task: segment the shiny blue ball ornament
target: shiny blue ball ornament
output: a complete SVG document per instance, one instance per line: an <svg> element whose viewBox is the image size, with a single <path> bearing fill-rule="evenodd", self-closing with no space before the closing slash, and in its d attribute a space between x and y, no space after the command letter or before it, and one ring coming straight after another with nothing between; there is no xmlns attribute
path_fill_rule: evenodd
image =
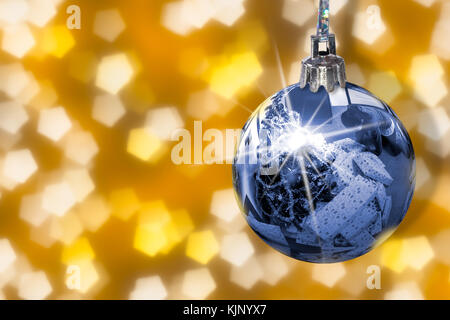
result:
<svg viewBox="0 0 450 320"><path fill-rule="evenodd" d="M415 184L415 157L412 144L407 132L391 108L366 90L348 82L344 88L339 87L329 94L323 86L315 93L307 86L302 89L298 83L279 92L264 102L254 113L244 126L233 163L233 179L234 187L246 219L253 231L270 246L293 258L313 263L329 263L350 260L366 253L399 226L405 215L411 202Z"/></svg>
<svg viewBox="0 0 450 320"><path fill-rule="evenodd" d="M261 104L244 126L233 163L233 183L242 210L249 225L258 236L273 248L295 259L316 263L330 263L346 261L363 255L387 238L402 222L411 202L415 185L415 155L409 135L397 116L389 106L366 90L346 81L344 60L336 54L335 36L329 33L329 0L320 0L317 34L311 37L312 51L310 58L303 60L300 82L280 91Z"/></svg>

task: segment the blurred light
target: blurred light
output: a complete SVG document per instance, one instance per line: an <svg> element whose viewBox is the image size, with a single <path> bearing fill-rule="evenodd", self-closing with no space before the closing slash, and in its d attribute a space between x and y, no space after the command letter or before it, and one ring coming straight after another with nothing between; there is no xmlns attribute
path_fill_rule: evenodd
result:
<svg viewBox="0 0 450 320"><path fill-rule="evenodd" d="M170 213L162 201L157 201L143 204L139 212L139 219L134 238L134 248L142 252L151 257L153 257L163 249L168 243L164 228L170 223L171 219Z"/></svg>
<svg viewBox="0 0 450 320"><path fill-rule="evenodd" d="M243 4L244 0L215 0L216 11L214 19L223 24L229 27L235 24L235 23L240 17L244 15L245 11Z"/></svg>
<svg viewBox="0 0 450 320"><path fill-rule="evenodd" d="M164 227L169 221L170 223L171 218L170 214L166 206L163 201L155 201L153 202L143 203L139 211L139 223L148 227L152 229L160 229Z"/></svg>
<svg viewBox="0 0 450 320"><path fill-rule="evenodd" d="M435 251L435 258L439 261L447 265L448 266L450 266L450 250L448 250L448 244L450 240L450 229L446 229L441 231L437 234L432 237L431 239L431 243L433 250L434 253Z"/></svg>
<svg viewBox="0 0 450 320"><path fill-rule="evenodd" d="M36 172L38 168L33 156L29 149L23 149L22 150L12 151L7 153L3 165L3 172L4 176L13 181L17 183L24 183Z"/></svg>
<svg viewBox="0 0 450 320"><path fill-rule="evenodd" d="M178 129L183 128L184 122L176 107L164 107L162 108L152 109L147 112L145 126L150 130L152 134L156 135L159 139L170 141L174 132Z"/></svg>
<svg viewBox="0 0 450 320"><path fill-rule="evenodd" d="M309 0L284 0L283 9L282 14L283 18L294 24L298 26L302 26L310 19L314 16L316 12L313 1Z"/></svg>
<svg viewBox="0 0 450 320"><path fill-rule="evenodd" d="M53 107L56 103L58 99L58 96L56 91L51 82L47 81L41 81L43 82L39 82L40 92L29 102L30 106L38 110L45 109Z"/></svg>
<svg viewBox="0 0 450 320"><path fill-rule="evenodd" d="M53 221L51 218L44 220L44 222L38 226L37 227L33 227L30 232L30 240L36 243L45 248L49 248L51 247L56 243L57 239L54 238L51 234L53 226Z"/></svg>
<svg viewBox="0 0 450 320"><path fill-rule="evenodd" d="M166 242L164 246L159 250L159 253L163 254L167 254L171 252L171 251L175 246L181 242L182 238L176 225L173 220L171 220L163 227L163 231Z"/></svg>
<svg viewBox="0 0 450 320"><path fill-rule="evenodd" d="M220 255L224 260L235 266L242 266L254 253L254 248L248 237L246 233L239 233L227 235L223 238L221 246Z"/></svg>
<svg viewBox="0 0 450 320"><path fill-rule="evenodd" d="M357 297L361 295L364 290L367 290L367 283L370 276L367 272L369 264L361 263L355 264L345 264L346 270L346 275L337 283L337 287L352 295L353 297Z"/></svg>
<svg viewBox="0 0 450 320"><path fill-rule="evenodd" d="M16 188L18 184L18 183L10 179L4 175L4 169L3 171L4 163L4 158L0 159L0 186L9 191L10 191Z"/></svg>
<svg viewBox="0 0 450 320"><path fill-rule="evenodd" d="M64 57L75 45L75 40L66 25L58 25L43 29L45 30L41 40L39 42L39 49L42 53L51 55L55 57L60 59Z"/></svg>
<svg viewBox="0 0 450 320"><path fill-rule="evenodd" d="M434 253L432 248L426 236L418 236L418 237L403 239L402 260L410 267L418 271L422 270L434 257Z"/></svg>
<svg viewBox="0 0 450 320"><path fill-rule="evenodd" d="M187 236L194 228L194 224L192 220L192 218L186 210L182 209L173 212L172 215L173 221L175 224L181 237L183 238Z"/></svg>
<svg viewBox="0 0 450 320"><path fill-rule="evenodd" d="M158 276L151 276L149 277L141 278L137 280L135 286L133 290L130 294L130 300L162 300L167 298L167 292L165 287L160 277Z"/></svg>
<svg viewBox="0 0 450 320"><path fill-rule="evenodd" d="M31 72L27 72L29 81L27 85L20 92L15 98L16 101L24 105L29 105L29 104L36 95L38 95L40 91L40 86L33 74Z"/></svg>
<svg viewBox="0 0 450 320"><path fill-rule="evenodd" d="M35 44L35 40L29 28L26 24L21 24L15 25L8 26L4 29L2 43L2 49L5 51L18 58L23 58L26 54Z"/></svg>
<svg viewBox="0 0 450 320"><path fill-rule="evenodd" d="M232 221L238 216L239 216L241 212L236 200L236 196L233 188L229 189L221 190L213 192L211 203L210 212L217 217L224 221L228 223Z"/></svg>
<svg viewBox="0 0 450 320"><path fill-rule="evenodd" d="M424 297L417 283L410 281L412 282L407 282L403 283L395 284L393 289L386 293L384 297L385 300L423 300Z"/></svg>
<svg viewBox="0 0 450 320"><path fill-rule="evenodd" d="M182 282L182 293L190 299L200 299L198 300L206 299L216 288L216 284L210 272L207 268L201 268L199 269L190 270L185 272Z"/></svg>
<svg viewBox="0 0 450 320"><path fill-rule="evenodd" d="M214 1L202 0L184 0L184 6L185 14L181 17L188 20L191 25L196 28L202 28L213 16L215 12Z"/></svg>
<svg viewBox="0 0 450 320"><path fill-rule="evenodd" d="M312 279L330 288L334 287L338 281L342 279L346 274L346 270L345 266L341 263L334 264L314 264L312 271Z"/></svg>
<svg viewBox="0 0 450 320"><path fill-rule="evenodd" d="M118 96L109 94L106 94L95 97L94 104L92 112L92 118L108 127L112 127L125 115L126 111L124 106L122 102Z"/></svg>
<svg viewBox="0 0 450 320"><path fill-rule="evenodd" d="M404 271L408 267L418 271L422 270L431 260L434 256L433 250L427 238L423 236L399 240L390 240L382 246L382 263L387 267L395 272L400 273Z"/></svg>
<svg viewBox="0 0 450 320"><path fill-rule="evenodd" d="M115 9L110 9L108 10L104 10L97 12L95 17L94 24L94 34L105 40L109 42L114 42L117 38L125 29L125 23L120 14L119 10Z"/></svg>
<svg viewBox="0 0 450 320"><path fill-rule="evenodd" d="M7 239L0 239L0 273L4 272L7 269L13 264L16 259L16 254L14 250L11 245L10 241Z"/></svg>
<svg viewBox="0 0 450 320"><path fill-rule="evenodd" d="M251 20L246 20L241 23L237 31L237 40L231 44L230 50L248 50L258 53L262 53L268 51L271 45L266 27L261 20L252 18Z"/></svg>
<svg viewBox="0 0 450 320"><path fill-rule="evenodd" d="M432 109L428 109L421 112L419 116L418 131L425 136L430 139L436 141L440 140L450 129L450 120L445 109L441 107Z"/></svg>
<svg viewBox="0 0 450 320"><path fill-rule="evenodd" d="M153 257L161 251L168 243L163 229L158 229L148 228L144 225L138 225L136 229L134 240L134 248L151 257Z"/></svg>
<svg viewBox="0 0 450 320"><path fill-rule="evenodd" d="M109 218L111 213L111 209L105 199L99 195L95 194L90 196L83 202L78 205L77 212L79 217L85 229L95 233L102 227Z"/></svg>
<svg viewBox="0 0 450 320"><path fill-rule="evenodd" d="M243 5L243 0L216 0L212 1L206 0L182 0L165 4L162 15L162 25L174 33L184 36L196 29L201 28L212 19L213 19L229 27L233 25L245 12L245 9Z"/></svg>
<svg viewBox="0 0 450 320"><path fill-rule="evenodd" d="M160 250L161 253L166 254L168 253L194 230L194 227L192 219L187 211L182 209L183 210L178 210L171 213L172 219L169 223L164 226L164 232L167 242L165 246Z"/></svg>
<svg viewBox="0 0 450 320"><path fill-rule="evenodd" d="M75 266L79 267L80 274L79 272L80 278L80 288L75 290L81 293L86 294L90 291L99 283L100 279L100 274L97 266L93 260L89 259L83 259L85 260L80 260L76 262Z"/></svg>
<svg viewBox="0 0 450 320"><path fill-rule="evenodd" d="M383 265L395 272L400 273L405 270L407 266L405 261L403 260L401 255L403 247L403 240L392 239L385 243L381 247L382 252L381 255L381 261Z"/></svg>
<svg viewBox="0 0 450 320"><path fill-rule="evenodd" d="M259 261L255 257L251 257L241 266L232 266L230 277L230 281L243 288L247 290L252 289L257 282L263 279L264 275L263 269Z"/></svg>
<svg viewBox="0 0 450 320"><path fill-rule="evenodd" d="M79 164L84 166L88 165L97 154L99 150L98 146L93 136L90 132L86 131L76 131L74 132L70 132L63 141L64 145L64 153L67 158Z"/></svg>
<svg viewBox="0 0 450 320"><path fill-rule="evenodd" d="M66 299L116 298L124 291L117 284L117 269L128 271L143 261L155 268L152 276L137 274L125 293L131 299L162 299L166 298L205 299L218 287L217 298L263 294L268 297L302 297L305 293L324 298L402 298L445 297L447 293L450 231L446 229L446 214L449 210L450 176L439 168L439 159L446 167L450 149L450 126L446 59L450 61L450 46L447 40L450 29L450 6L446 1L416 0L402 9L406 18L422 7L425 28L415 36L419 39L430 39L429 55L426 41L413 50L411 66L406 59L407 86L400 81L406 63L394 55L401 51L404 21L391 12L385 16L374 2L357 3L350 38L361 40L357 47L366 58L347 65L348 79L369 89L393 105L402 122L416 140L416 187L419 207L430 205L429 210L435 216L417 231L413 218L404 238L391 239L372 254L342 265L318 266L314 280L307 274L300 286L292 287L287 276L296 262L272 250L257 252L244 232L248 226L236 202L233 190L210 180L211 170L204 166L188 165L173 167L165 178L158 173L169 163L155 165L169 150L171 132L185 125L186 117L234 127L238 120L226 116L239 104L243 108L283 86L275 59L265 55L272 45L266 26L250 16L231 29L221 28L216 21L230 27L245 13L244 0L175 0L153 8L161 21L149 21L153 25L161 23L181 36L195 31L190 40L168 35L147 53L124 47L120 36L126 42L148 35L138 30L139 20L129 22L129 4L109 6L91 4L91 24L81 23L83 32L67 30L63 0L0 0L0 24L4 60L0 65L0 166L0 196L6 219L4 240L0 240L0 298L20 298L19 291L27 297ZM318 0L282 0L276 14L288 21L279 31L290 39L295 52L282 58L289 72L287 83L298 83L301 60L291 57L310 53L310 35L315 33L315 28L300 30L297 25L314 27ZM124 227L125 246L116 253L116 258L129 264L124 270L106 251L100 255L113 277L110 290L99 291L108 279L89 242L90 237L95 248L119 226ZM96 181L99 166L115 171L116 162L104 163L114 155L147 172L140 178L154 177L155 181L146 182L126 174L106 182ZM64 287L61 265L51 259L62 250L63 266L79 266L82 288L71 290ZM383 290L366 291L367 267L374 263L397 273L381 277ZM230 264L230 274L224 273L219 287L206 268L181 273L187 256L200 263L224 269ZM112 154L109 147L101 151L106 153L94 161L109 127L115 133L125 129L125 141L113 141L119 154ZM178 191L201 180L209 186L198 196L211 200L210 207L198 205L198 198ZM10 246L15 237L24 238L16 243L29 251L33 265L47 268L37 273L25 256ZM332 0L331 15L341 12L340 21L349 18L343 12L349 0ZM46 110L51 114L54 109L62 109L64 117L55 117L42 126L42 113ZM163 200L187 209L169 210L162 201L142 203L138 196ZM201 227L205 232L193 232L210 213L215 216L210 227ZM174 189L163 193L153 188L161 178ZM176 286L167 290L159 275L161 269ZM136 248L130 252L139 259L127 261L126 245ZM166 91L163 83L171 80L178 90ZM155 69L148 62L162 57L162 64ZM58 210L58 216L44 209L44 204ZM293 29L307 35L294 40ZM110 214L122 220L107 224ZM277 288L255 287L260 281ZM147 163L133 162L129 155L138 157ZM41 135L59 143L50 146ZM245 90L250 87L253 95L244 98ZM69 90L79 93L70 102ZM226 281L250 291L246 293ZM214 260L218 250L223 259ZM33 131L36 126L47 134ZM231 153L219 152L225 159ZM32 281L22 280L28 274ZM171 73L178 70L181 78ZM316 269L311 266L300 272ZM93 119L107 127L103 129ZM61 103L69 108L56 107Z"/></svg>
<svg viewBox="0 0 450 320"><path fill-rule="evenodd" d="M443 159L447 158L450 154L450 130L448 130L446 134L439 140L438 141L428 140L426 144L426 149L432 153L433 154Z"/></svg>
<svg viewBox="0 0 450 320"><path fill-rule="evenodd" d="M431 178L431 174L426 164L424 159L420 157L419 156L416 160L416 190L420 190L420 188L426 184L430 179Z"/></svg>
<svg viewBox="0 0 450 320"><path fill-rule="evenodd" d="M221 96L227 98L232 98L238 91L254 82L262 73L262 68L256 56L253 52L243 52L245 53L235 54L226 62L213 68L209 81L211 90Z"/></svg>
<svg viewBox="0 0 450 320"><path fill-rule="evenodd" d="M133 76L134 72L131 63L126 54L121 53L117 54L111 55L102 58L97 69L96 86L112 94L116 94L126 85L127 85Z"/></svg>
<svg viewBox="0 0 450 320"><path fill-rule="evenodd" d="M72 127L72 123L65 110L63 107L56 107L56 108L41 110L39 114L38 129L38 133L42 134L51 140L56 142L60 140Z"/></svg>
<svg viewBox="0 0 450 320"><path fill-rule="evenodd" d="M82 237L75 242L68 246L65 246L62 251L62 255L61 262L66 265L76 265L81 262L86 261L86 260L91 261L95 258L95 254L91 246L89 241L86 237Z"/></svg>
<svg viewBox="0 0 450 320"><path fill-rule="evenodd" d="M49 235L56 240L61 242L66 245L68 245L72 243L81 235L84 230L80 220L77 215L77 214L72 211L70 211L61 217L52 217L51 220L50 231Z"/></svg>
<svg viewBox="0 0 450 320"><path fill-rule="evenodd" d="M426 7L430 7L437 1L435 0L413 0L416 2Z"/></svg>
<svg viewBox="0 0 450 320"><path fill-rule="evenodd" d="M244 229L249 226L248 225L246 220L240 213L239 215L235 217L232 221L229 222L219 219L216 220L216 226L222 231L228 234L232 233L236 233L243 230Z"/></svg>
<svg viewBox="0 0 450 320"><path fill-rule="evenodd" d="M31 224L32 226L37 227L43 224L43 223L49 216L49 212L43 209L42 204L42 194L33 194L22 197L21 202L19 214L21 219Z"/></svg>
<svg viewBox="0 0 450 320"><path fill-rule="evenodd" d="M218 254L220 247L218 242L212 231L208 230L209 231L195 232L190 234L187 241L186 252L186 256L202 264L206 264L214 257Z"/></svg>
<svg viewBox="0 0 450 320"><path fill-rule="evenodd" d="M9 269L13 269L12 274L9 275L10 279L8 284L12 287L18 290L20 285L22 275L33 271L33 268L28 259L24 254L19 253L14 263Z"/></svg>
<svg viewBox="0 0 450 320"><path fill-rule="evenodd" d="M372 45L384 34L386 30L386 26L381 17L381 11L379 6L375 5L370 5L365 11L361 11L356 13L354 22L353 27L353 36L367 44Z"/></svg>
<svg viewBox="0 0 450 320"><path fill-rule="evenodd" d="M127 152L136 157L144 161L149 161L153 157L158 158L158 154L160 155L163 150L163 142L155 135L151 133L148 129L144 128L138 128L130 131L128 139L127 148Z"/></svg>
<svg viewBox="0 0 450 320"><path fill-rule="evenodd" d="M445 83L443 79L444 71L443 67L438 58L435 55L430 54L426 55L421 55L413 58L411 67L409 77L414 89L415 95L420 101L429 107L433 108L447 95L448 91Z"/></svg>
<svg viewBox="0 0 450 320"><path fill-rule="evenodd" d="M189 115L195 119L203 120L205 121L215 114L218 113L221 107L221 104L217 95L210 91L211 90L206 89L201 91L195 92L190 95L187 105L187 111Z"/></svg>
<svg viewBox="0 0 450 320"><path fill-rule="evenodd" d="M29 9L27 16L27 20L34 25L41 28L45 26L56 14L56 8L54 0L28 0Z"/></svg>
<svg viewBox="0 0 450 320"><path fill-rule="evenodd" d="M18 296L23 299L28 300L42 300L48 297L52 292L52 287L44 271L37 271L23 274L20 278L20 281L18 291Z"/></svg>
<svg viewBox="0 0 450 320"><path fill-rule="evenodd" d="M28 72L24 70L23 66L19 63L11 63L13 64L1 65L0 68L0 90L12 98L16 98L29 84L30 80L30 76Z"/></svg>
<svg viewBox="0 0 450 320"><path fill-rule="evenodd" d="M442 208L447 211L446 213L450 212L450 201L448 200L448 196L450 193L450 175L447 173L441 173L433 179L434 185L434 189L432 194L429 198L430 201L436 204Z"/></svg>
<svg viewBox="0 0 450 320"><path fill-rule="evenodd" d="M124 221L128 221L137 211L140 207L140 202L134 190L130 188L126 188L122 189L114 190L110 195L109 199L110 205L112 209L112 215Z"/></svg>
<svg viewBox="0 0 450 320"><path fill-rule="evenodd" d="M64 172L64 180L69 184L72 191L78 203L82 202L95 188L95 185L87 169L83 168L78 169L71 169Z"/></svg>
<svg viewBox="0 0 450 320"><path fill-rule="evenodd" d="M281 254L274 252L269 252L258 256L258 257L264 273L264 275L261 280L266 283L272 286L276 285L277 283L289 273L289 269L287 264L284 258Z"/></svg>
<svg viewBox="0 0 450 320"><path fill-rule="evenodd" d="M1 130L0 131L0 149L3 151L8 151L12 149L21 139L23 134L19 133L13 135L5 131Z"/></svg>
<svg viewBox="0 0 450 320"><path fill-rule="evenodd" d="M349 0L334 0L330 2L330 11L331 15L335 15L339 13L343 7L347 5L348 1ZM319 7L317 6L319 2L315 2L316 7Z"/></svg>
<svg viewBox="0 0 450 320"><path fill-rule="evenodd" d="M450 44L446 40L450 31L450 5L448 2L442 1L440 11L440 17L434 27L432 34L431 47L431 51L438 56L443 59L450 60Z"/></svg>
<svg viewBox="0 0 450 320"><path fill-rule="evenodd" d="M8 133L13 134L17 134L22 127L29 119L28 115L23 106L16 102L10 101L12 102L6 102L0 103L0 128Z"/></svg>
<svg viewBox="0 0 450 320"><path fill-rule="evenodd" d="M9 267L2 271L0 271L0 289L1 289L5 290L8 286L11 287L17 288L17 279L20 271L21 272L25 270L22 270L23 255L19 254L18 253L13 263L10 264ZM1 244L1 239L0 242Z"/></svg>
<svg viewBox="0 0 450 320"><path fill-rule="evenodd" d="M193 28L193 27L187 17L187 4L182 1L175 1L177 2L172 2L165 4L163 8L162 19L162 24L169 30L177 34L182 35L187 35Z"/></svg>
<svg viewBox="0 0 450 320"><path fill-rule="evenodd" d="M0 21L6 23L10 24L14 24L25 20L26 16L28 12L29 8L28 2L25 0L2 0L0 3Z"/></svg>
<svg viewBox="0 0 450 320"><path fill-rule="evenodd" d="M372 74L369 79L368 89L377 96L383 99L387 103L391 103L402 91L402 87L394 72L390 71L391 72L377 72Z"/></svg>
<svg viewBox="0 0 450 320"><path fill-rule="evenodd" d="M69 184L65 182L61 182L47 186L44 190L43 195L42 205L43 209L57 216L62 216L70 210L76 203L76 199L74 194Z"/></svg>

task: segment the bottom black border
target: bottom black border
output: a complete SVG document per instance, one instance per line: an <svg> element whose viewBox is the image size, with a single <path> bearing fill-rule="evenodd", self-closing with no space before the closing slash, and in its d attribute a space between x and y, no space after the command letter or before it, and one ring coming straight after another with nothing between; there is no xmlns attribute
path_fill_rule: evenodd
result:
<svg viewBox="0 0 450 320"><path fill-rule="evenodd" d="M327 316L356 318L377 317L390 317L396 314L403 317L409 312L415 312L415 310L423 309L427 312L433 309L433 314L439 314L440 309L446 313L450 305L450 301L337 301L257 300L213 300L199 301L177 300L155 301L116 301L112 300L106 301L0 301L0 309L4 315L10 310L16 318L23 312L42 312L40 316L77 317L84 317L103 316L111 314L115 316L138 317L145 319L264 319L294 320L295 319L314 318L320 319Z"/></svg>

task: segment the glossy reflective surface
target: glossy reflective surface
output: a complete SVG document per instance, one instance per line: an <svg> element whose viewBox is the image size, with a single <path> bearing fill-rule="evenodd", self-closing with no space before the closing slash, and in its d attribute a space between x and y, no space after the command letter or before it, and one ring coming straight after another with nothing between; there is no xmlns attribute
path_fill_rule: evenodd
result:
<svg viewBox="0 0 450 320"><path fill-rule="evenodd" d="M233 165L233 178L234 186L249 225L266 243L287 255L300 260L319 263L339 262L352 259L369 252L378 238L396 228L404 218L412 198L415 184L415 158L413 148L408 134L395 114L387 105L364 89L349 83L346 88L338 88L330 94L322 87L318 93L311 93L308 87L302 89L297 85L286 88L264 102L255 112L244 127Z"/></svg>

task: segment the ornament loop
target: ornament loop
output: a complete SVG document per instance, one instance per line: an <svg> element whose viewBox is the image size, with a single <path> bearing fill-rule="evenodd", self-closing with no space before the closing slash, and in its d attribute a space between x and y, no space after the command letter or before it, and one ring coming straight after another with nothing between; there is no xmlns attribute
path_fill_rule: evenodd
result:
<svg viewBox="0 0 450 320"><path fill-rule="evenodd" d="M320 41L328 41L329 31L329 0L320 0L319 9L318 19L317 30L317 35L320 39Z"/></svg>

